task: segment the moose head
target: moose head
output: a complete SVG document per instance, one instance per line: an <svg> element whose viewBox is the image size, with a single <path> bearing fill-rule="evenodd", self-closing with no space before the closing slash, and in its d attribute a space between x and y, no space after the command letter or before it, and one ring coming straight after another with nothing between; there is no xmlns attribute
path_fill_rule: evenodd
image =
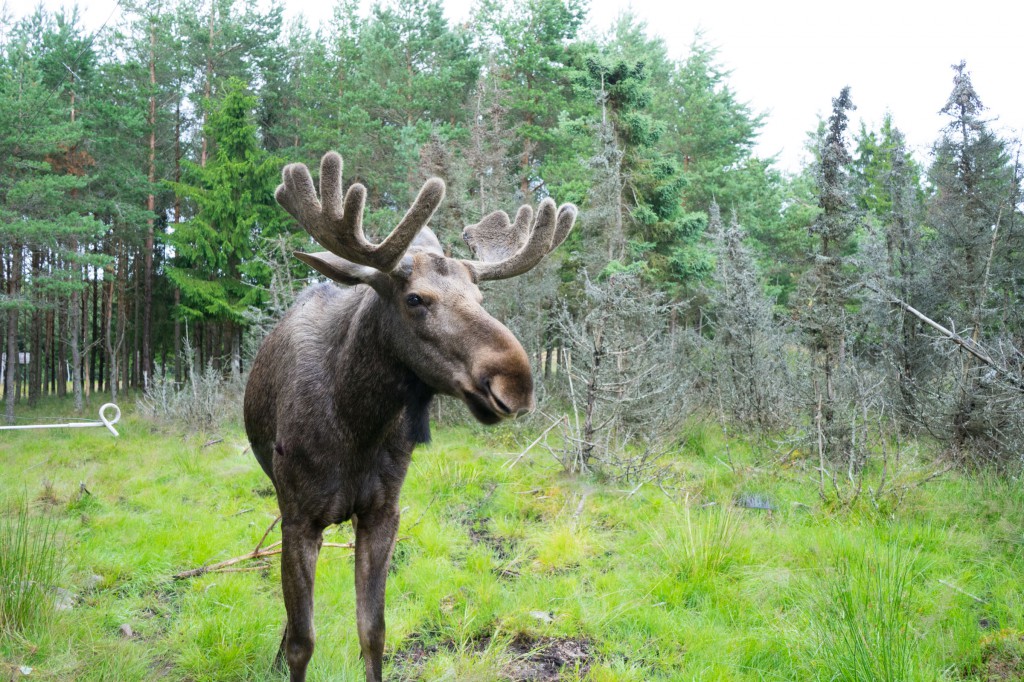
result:
<svg viewBox="0 0 1024 682"><path fill-rule="evenodd" d="M341 200L342 158L332 151L321 159L319 200L307 167L301 163L286 166L275 198L327 252L295 254L298 258L332 280L347 285L367 284L386 305L388 341L399 359L436 392L461 398L476 418L488 424L533 410L533 385L528 359L520 344L508 330L484 310L478 282L512 278L529 271L568 236L576 216L576 207L568 203L556 210L552 199L542 201L535 219L531 207L521 206L513 224L506 213L498 210L464 229L463 236L477 260L448 258L427 223L445 196L444 182L433 177L424 184L408 213L380 244L369 243L361 226L367 189L361 184L353 184Z"/></svg>

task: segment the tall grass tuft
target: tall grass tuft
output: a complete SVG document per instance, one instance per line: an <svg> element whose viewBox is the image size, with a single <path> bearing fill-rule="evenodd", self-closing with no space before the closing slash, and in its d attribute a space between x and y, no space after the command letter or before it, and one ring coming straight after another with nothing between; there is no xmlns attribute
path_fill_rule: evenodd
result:
<svg viewBox="0 0 1024 682"><path fill-rule="evenodd" d="M0 517L0 638L17 636L47 624L54 611L54 599L57 582L63 567L63 555L54 522L48 518L38 519L31 517L26 503L20 502L12 511Z"/></svg>
<svg viewBox="0 0 1024 682"><path fill-rule="evenodd" d="M687 561L693 574L712 574L718 571L724 564L731 552L738 521L736 513L727 505L716 505L700 512L695 520L688 505L685 509L685 534L683 538L683 547Z"/></svg>
<svg viewBox="0 0 1024 682"><path fill-rule="evenodd" d="M672 524L657 534L655 541L670 565L692 577L704 577L713 575L720 571L732 553L734 539L738 525L737 513L726 505L716 505L695 511L691 510L687 499L682 516L678 524Z"/></svg>
<svg viewBox="0 0 1024 682"><path fill-rule="evenodd" d="M917 554L893 545L876 555L866 553L838 560L834 571L827 573L816 589L812 626L817 638L819 660L822 667L818 679L840 682L911 682L930 678L921 669L915 635L910 626L909 607L916 573Z"/></svg>

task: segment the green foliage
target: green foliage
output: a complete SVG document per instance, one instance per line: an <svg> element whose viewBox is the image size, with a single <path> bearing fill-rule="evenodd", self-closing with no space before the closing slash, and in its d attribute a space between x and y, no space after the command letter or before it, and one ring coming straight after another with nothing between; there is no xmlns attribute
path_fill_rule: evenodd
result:
<svg viewBox="0 0 1024 682"><path fill-rule="evenodd" d="M195 202L196 212L192 219L178 226L168 239L176 251L175 264L167 269L169 275L182 292L181 314L187 318L229 320L241 324L247 307L260 303L261 289L256 285L269 283L269 271L254 258L256 239L270 237L284 231L284 218L274 202L273 193L280 162L260 149L252 116L255 99L240 81L229 81L220 104L210 115L207 133L216 146L214 154L205 167L187 163L184 181L171 186L184 198Z"/></svg>
<svg viewBox="0 0 1024 682"><path fill-rule="evenodd" d="M85 287L79 275L84 264L99 265L105 260L89 256L79 245L93 243L104 232L104 226L90 213L94 206L88 193L94 162L85 143L88 132L82 122L73 120L64 107L65 88L74 89L74 84L54 76L55 64L68 50L81 50L83 42L76 16L57 15L55 19L38 12L16 29L13 41L6 45L0 63L0 200L0 243L13 258L15 252L34 266L8 278L7 294L0 308L30 310L49 306L52 297L65 295ZM82 61L86 72L90 67L91 51Z"/></svg>
<svg viewBox="0 0 1024 682"><path fill-rule="evenodd" d="M525 193L542 180L561 201L572 201L572 197L565 197L566 185L573 182L562 175L579 176L579 168L568 168L578 161L570 140L560 137L559 120L579 108L570 86L575 69L574 59L578 50L578 33L585 20L587 8L584 0L528 0L518 3L505 3L494 0L483 0L478 6L473 22L482 43L490 46L487 75L497 81L501 94L498 103L508 120L509 162L516 171L516 185Z"/></svg>
<svg viewBox="0 0 1024 682"><path fill-rule="evenodd" d="M919 203L924 200L921 186L921 169L905 146L902 134L895 126L891 115L886 114L879 131L868 130L863 122L855 139L855 157L852 164L852 177L853 190L858 207L878 217L879 221L888 221L894 208L891 187L897 173L906 175L900 180L914 189L912 197ZM903 158L894 164L893 154L898 149Z"/></svg>

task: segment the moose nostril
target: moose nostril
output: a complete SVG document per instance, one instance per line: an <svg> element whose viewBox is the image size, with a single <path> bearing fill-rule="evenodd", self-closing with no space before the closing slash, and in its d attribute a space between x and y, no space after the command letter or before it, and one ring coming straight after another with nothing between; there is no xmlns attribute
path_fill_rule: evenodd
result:
<svg viewBox="0 0 1024 682"><path fill-rule="evenodd" d="M506 414L511 414L512 410L498 396L492 389L492 381L490 377L482 379L481 384L486 395L488 395L501 413Z"/></svg>
<svg viewBox="0 0 1024 682"><path fill-rule="evenodd" d="M498 398L495 394L491 393L491 395L496 405L502 412L509 415L512 411L505 403Z"/></svg>

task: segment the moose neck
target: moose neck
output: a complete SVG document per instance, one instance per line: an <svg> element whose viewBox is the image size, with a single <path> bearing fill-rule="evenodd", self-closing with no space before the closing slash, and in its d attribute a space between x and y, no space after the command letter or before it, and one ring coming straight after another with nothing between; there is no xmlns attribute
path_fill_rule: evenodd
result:
<svg viewBox="0 0 1024 682"><path fill-rule="evenodd" d="M435 392L401 361L395 351L395 311L368 286L359 286L348 301L354 308L347 324L335 327L338 335L331 341L330 370L334 377L336 407L339 414L359 414L358 421L349 425L356 440L369 440L400 427L404 415L406 435L414 443L429 442L429 407ZM358 410L352 411L353 396L347 391L349 386L360 386L363 392L357 398L359 405Z"/></svg>

